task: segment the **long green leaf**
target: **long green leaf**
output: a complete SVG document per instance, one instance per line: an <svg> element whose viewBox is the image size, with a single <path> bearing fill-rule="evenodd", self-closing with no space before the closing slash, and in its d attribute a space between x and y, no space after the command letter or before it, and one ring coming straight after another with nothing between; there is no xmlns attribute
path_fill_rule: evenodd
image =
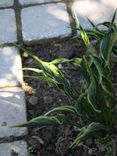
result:
<svg viewBox="0 0 117 156"><path fill-rule="evenodd" d="M110 132L110 130L107 126L103 126L105 125L98 123L94 123L94 122L88 125L89 126L84 126L81 130L80 132L72 144L71 147L75 147L78 146L85 140L89 137L91 137L94 133L95 135L95 132L101 131Z"/></svg>
<svg viewBox="0 0 117 156"><path fill-rule="evenodd" d="M41 59L40 59L36 56L29 50L24 48L18 44L14 43L13 43L16 47L27 53L28 55L32 57L35 62L40 65L42 65L42 63Z"/></svg>
<svg viewBox="0 0 117 156"><path fill-rule="evenodd" d="M22 70L25 70L34 72L38 73L42 73L42 70L35 68L22 68Z"/></svg>
<svg viewBox="0 0 117 156"><path fill-rule="evenodd" d="M115 14L113 15L111 23L113 24L115 20L116 16L117 10L113 13Z"/></svg>
<svg viewBox="0 0 117 156"><path fill-rule="evenodd" d="M80 23L76 14L76 12L74 12L74 17L76 21L76 25L79 30L80 30L80 34L87 48L88 52L88 54L95 55L96 55L92 46L90 43L89 39L85 31L80 24Z"/></svg>
<svg viewBox="0 0 117 156"><path fill-rule="evenodd" d="M69 62L69 59L63 58L59 58L57 59L56 59L50 62L52 64L60 64L64 63Z"/></svg>
<svg viewBox="0 0 117 156"><path fill-rule="evenodd" d="M13 126L14 127L37 127L44 126L47 125L45 126L52 125L56 126L61 124L61 123L56 117L52 116L53 117L44 116L41 116L37 117L25 123Z"/></svg>
<svg viewBox="0 0 117 156"><path fill-rule="evenodd" d="M96 54L94 50L94 49L90 43L89 39L86 33L82 27L80 25L80 33L85 44L87 48L87 50L89 55L94 55L95 57Z"/></svg>
<svg viewBox="0 0 117 156"><path fill-rule="evenodd" d="M100 50L101 51L101 55L102 59L104 59L106 63L106 66L109 66L110 64L110 60L112 49L114 45L117 40L117 32L116 32L112 35L110 32L108 33L107 34L103 39L101 43Z"/></svg>
<svg viewBox="0 0 117 156"><path fill-rule="evenodd" d="M12 126L13 128L18 127L34 127L49 126L55 126L64 125L68 125L80 127L82 126L76 122L73 121L68 119L69 118L64 115L64 114L60 114L56 116L45 116L45 115L37 117L25 123L17 125Z"/></svg>
<svg viewBox="0 0 117 156"><path fill-rule="evenodd" d="M88 67L88 65L89 67L88 62L85 57L81 58L74 58L69 61L70 64L80 71L82 75L86 81L87 84L89 84L90 80L89 72Z"/></svg>
<svg viewBox="0 0 117 156"><path fill-rule="evenodd" d="M77 99L79 95L79 94L73 87L70 83L68 79L66 79L62 72L53 64L51 63L53 62L47 62L43 61L37 57L31 52L30 51L25 49L26 48L22 48L20 45L16 45L17 47L26 52L30 55L37 64L40 67L43 74L41 77L49 83L50 81L51 85L53 81L53 85L56 85L59 89L63 90L66 95L71 97L72 98Z"/></svg>
<svg viewBox="0 0 117 156"><path fill-rule="evenodd" d="M47 116L52 113L54 112L67 113L72 113L76 115L76 113L77 115L76 110L74 106L64 105L65 106L60 106L53 109L49 111L45 114Z"/></svg>

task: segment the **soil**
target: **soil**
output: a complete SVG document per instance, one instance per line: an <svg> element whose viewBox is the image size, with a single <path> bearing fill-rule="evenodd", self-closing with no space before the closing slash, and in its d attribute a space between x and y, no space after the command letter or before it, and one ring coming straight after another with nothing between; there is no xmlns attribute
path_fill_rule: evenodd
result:
<svg viewBox="0 0 117 156"><path fill-rule="evenodd" d="M77 134L79 130L75 127L67 126L54 127L50 126L52 127L33 128L29 129L29 134L28 139L29 149L30 155L35 156L90 156L88 155L95 156L106 156L108 155L104 148L102 147L98 147L95 143L93 139L90 139L85 142L84 145L74 149L69 149L69 147L71 143ZM40 80L37 80L25 79L25 81L29 86L25 87L26 92L27 114L28 120L43 114L52 108L56 106L58 106L66 104L72 104L75 102L70 99L69 99L61 92L55 88L49 86L44 82ZM63 40L43 43L39 43L39 44L35 46L27 47L29 49L36 55L40 58L46 61L50 61L56 58L63 57L69 58L78 57L84 55L86 55L86 50L84 45L81 40L74 38L68 38L70 39ZM82 78L79 72L74 70L73 68L67 65L63 66L58 67L62 69L62 71L67 73L68 77L75 87L79 89ZM112 68L112 78L115 95L117 98L117 65L113 65ZM23 66L26 67L37 67L31 58L27 57L24 53L22 57L23 61ZM113 151L115 155L116 156L116 139L114 139L114 151ZM32 75L32 73L28 71L25 71L24 74L27 75ZM98 48L97 44L93 41L92 41L95 47Z"/></svg>

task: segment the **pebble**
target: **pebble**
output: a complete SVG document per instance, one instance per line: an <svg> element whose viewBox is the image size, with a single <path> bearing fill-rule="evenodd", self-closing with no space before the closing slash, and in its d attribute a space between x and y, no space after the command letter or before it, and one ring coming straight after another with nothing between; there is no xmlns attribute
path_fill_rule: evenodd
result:
<svg viewBox="0 0 117 156"><path fill-rule="evenodd" d="M88 139L87 141L86 139L86 144L88 145L92 145L93 141L92 143L92 139Z"/></svg>
<svg viewBox="0 0 117 156"><path fill-rule="evenodd" d="M52 103L53 102L53 98L50 96L44 96L43 100L44 98L44 103Z"/></svg>
<svg viewBox="0 0 117 156"><path fill-rule="evenodd" d="M105 151L105 147L102 145L98 145L99 151L104 152Z"/></svg>
<svg viewBox="0 0 117 156"><path fill-rule="evenodd" d="M38 101L38 97L37 97L34 95L29 98L29 103L32 105L36 105Z"/></svg>
<svg viewBox="0 0 117 156"><path fill-rule="evenodd" d="M95 153L96 151L96 149L94 148L92 148L88 150L88 154L91 155Z"/></svg>

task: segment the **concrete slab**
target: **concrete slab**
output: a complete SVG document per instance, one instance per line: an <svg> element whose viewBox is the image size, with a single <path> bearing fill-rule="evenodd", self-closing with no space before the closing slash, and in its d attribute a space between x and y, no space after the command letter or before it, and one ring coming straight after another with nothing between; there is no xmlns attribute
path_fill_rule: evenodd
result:
<svg viewBox="0 0 117 156"><path fill-rule="evenodd" d="M21 61L21 59L18 48L12 47L7 46L7 47L0 48L0 88L3 87L14 86L18 86L16 85L22 84L23 80L22 66Z"/></svg>
<svg viewBox="0 0 117 156"><path fill-rule="evenodd" d="M20 4L24 5L29 4L37 4L49 2L57 2L62 0L27 0L29 1L25 0L19 0Z"/></svg>
<svg viewBox="0 0 117 156"><path fill-rule="evenodd" d="M21 13L22 23L22 27L23 37L24 41L30 41L42 39L48 38L61 37L65 37L69 35L70 35L71 31L69 18L68 15L65 4L63 3L58 3L56 4L49 4L32 7L24 8Z"/></svg>
<svg viewBox="0 0 117 156"><path fill-rule="evenodd" d="M17 87L13 87L15 88L6 88L0 89L0 138L8 137L13 136L18 136L25 135L27 133L27 129L25 128L10 128L10 126L24 122L26 122L26 113L25 102L24 95L25 95L22 89Z"/></svg>
<svg viewBox="0 0 117 156"><path fill-rule="evenodd" d="M14 10L12 9L2 9L4 10L0 10L0 44L9 43L13 43L11 42L17 41L16 25L15 16Z"/></svg>
<svg viewBox="0 0 117 156"><path fill-rule="evenodd" d="M77 1L73 3L72 8L73 13L75 11L78 17L81 24L84 28L91 28L91 26L88 21L87 18L87 17L96 24L106 21L110 21L111 20L114 13L117 8L117 1L115 0L82 0L84 1L80 0L82 1ZM101 28L104 29L104 28L105 27ZM117 17L116 20L117 22Z"/></svg>
<svg viewBox="0 0 117 156"><path fill-rule="evenodd" d="M0 144L0 156L28 156L27 147L27 146L26 142L22 141L15 141L17 142L5 143Z"/></svg>
<svg viewBox="0 0 117 156"><path fill-rule="evenodd" d="M6 7L13 6L14 1L12 0L0 0L0 7Z"/></svg>

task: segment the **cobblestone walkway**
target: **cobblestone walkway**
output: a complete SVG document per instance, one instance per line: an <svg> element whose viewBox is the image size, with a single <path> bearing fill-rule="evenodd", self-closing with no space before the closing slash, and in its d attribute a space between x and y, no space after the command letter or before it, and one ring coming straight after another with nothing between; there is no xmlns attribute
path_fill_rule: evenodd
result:
<svg viewBox="0 0 117 156"><path fill-rule="evenodd" d="M25 96L24 92L21 87L23 83L23 74L21 69L22 67L21 59L19 50L11 44L14 42L29 44L37 43L41 40L68 37L73 35L76 33L74 29L75 25L75 21L73 17L73 12L75 11L81 23L86 29L91 27L87 20L87 17L96 23L102 22L106 20L110 20L114 12L117 8L117 4L116 0L79 0L81 1L73 0L64 0L64 2L59 0L0 0L0 144L0 156L15 156L13 155L22 156L28 156L27 147L26 142L22 140L18 141L7 142L7 139L12 136L14 137L23 136L27 134L27 129L25 128L18 129L18 128L13 129L8 126L26 121L26 115Z"/></svg>

